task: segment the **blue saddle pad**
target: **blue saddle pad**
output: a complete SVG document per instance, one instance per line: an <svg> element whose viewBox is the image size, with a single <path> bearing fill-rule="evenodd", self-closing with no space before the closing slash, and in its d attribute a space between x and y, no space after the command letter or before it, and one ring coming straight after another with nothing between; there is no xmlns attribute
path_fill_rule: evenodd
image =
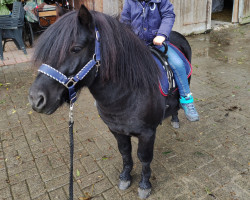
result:
<svg viewBox="0 0 250 200"><path fill-rule="evenodd" d="M167 96L168 95L169 85L168 81L167 72L164 68L162 64L159 59L152 54L160 70L162 75L159 78L159 87L160 91L163 96ZM191 64L180 50L172 44L170 43L168 43L169 46L170 44L173 48L184 62L185 63L185 67L187 76L188 78L192 73L192 66Z"/></svg>

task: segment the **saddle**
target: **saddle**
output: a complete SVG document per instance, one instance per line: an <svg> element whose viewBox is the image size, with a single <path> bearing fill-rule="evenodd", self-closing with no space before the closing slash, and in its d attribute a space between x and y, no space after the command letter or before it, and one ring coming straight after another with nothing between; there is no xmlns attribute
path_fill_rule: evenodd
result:
<svg viewBox="0 0 250 200"><path fill-rule="evenodd" d="M176 86L172 69L171 68L168 63L168 58L167 54L166 54L168 50L168 46L164 43L163 44L165 49L164 52L157 48L152 44L149 45L149 48L160 70L162 75L163 76L159 77L159 85L161 93L165 96L169 95L167 94L172 94L172 93L176 88Z"/></svg>

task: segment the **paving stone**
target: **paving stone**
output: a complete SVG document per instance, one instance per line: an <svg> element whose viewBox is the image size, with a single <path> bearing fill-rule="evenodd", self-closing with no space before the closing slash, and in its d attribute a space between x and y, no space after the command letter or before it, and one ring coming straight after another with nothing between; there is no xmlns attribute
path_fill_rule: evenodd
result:
<svg viewBox="0 0 250 200"><path fill-rule="evenodd" d="M89 156L89 154L85 149L81 143L79 143L78 148L75 148L74 155L73 159L76 160L80 160L82 157ZM69 156L69 152L65 159L66 162L69 163L69 158L70 158ZM66 149L69 150L69 148Z"/></svg>
<svg viewBox="0 0 250 200"><path fill-rule="evenodd" d="M138 200L138 197L136 192L135 191L131 191L133 192L130 192L122 196L122 199L125 200Z"/></svg>
<svg viewBox="0 0 250 200"><path fill-rule="evenodd" d="M82 178L87 176L88 174L86 170L82 164L83 163L79 161L81 160L78 160L74 161L74 169L73 174L75 179L78 180Z"/></svg>
<svg viewBox="0 0 250 200"><path fill-rule="evenodd" d="M65 165L65 163L63 159L63 158L59 152L55 152L50 154L49 153L48 158L50 163L52 167L53 168L57 168L63 165Z"/></svg>
<svg viewBox="0 0 250 200"><path fill-rule="evenodd" d="M78 183L79 183L79 179L77 182L74 182L73 189L74 199L81 200L82 197L86 197L86 196L81 190ZM69 199L69 184L68 184L64 186L63 189L67 196L67 199Z"/></svg>
<svg viewBox="0 0 250 200"><path fill-rule="evenodd" d="M217 173L224 167L224 163L220 162L219 162L215 160L216 161L213 161L209 163L201 168L204 173L209 176L211 176Z"/></svg>
<svg viewBox="0 0 250 200"><path fill-rule="evenodd" d="M7 175L5 170L1 170L0 173L0 181L1 179L0 184L0 190L9 186L8 185L7 181L8 183L7 179L8 181Z"/></svg>
<svg viewBox="0 0 250 200"><path fill-rule="evenodd" d="M24 147L26 148L22 148L17 150L18 155L17 159L21 159L21 160L26 162L29 161L33 160L34 159L30 149L29 147Z"/></svg>
<svg viewBox="0 0 250 200"><path fill-rule="evenodd" d="M55 168L47 170L43 172L40 172L40 174L44 182L47 182L53 180L55 178L60 177L64 175L67 175L69 172L69 170L67 166L65 165Z"/></svg>
<svg viewBox="0 0 250 200"><path fill-rule="evenodd" d="M100 196L102 195L96 195L98 196L94 196L93 199L94 200L105 200L104 197Z"/></svg>
<svg viewBox="0 0 250 200"><path fill-rule="evenodd" d="M198 169L194 171L188 176L191 180L193 179L197 182L202 186L203 190L207 190L208 191L213 192L219 188L220 186L220 184L212 178L206 175L206 172L201 168L202 169Z"/></svg>
<svg viewBox="0 0 250 200"><path fill-rule="evenodd" d="M180 156L173 156L175 157L170 157L169 160L168 158L166 162L163 161L165 160L161 161L161 164L165 167L169 169L175 168L182 165L186 162L184 158Z"/></svg>
<svg viewBox="0 0 250 200"><path fill-rule="evenodd" d="M194 199L187 194L183 194L185 195L178 196L175 198L173 199L176 200L189 200ZM166 197L166 200L169 198L167 197Z"/></svg>
<svg viewBox="0 0 250 200"><path fill-rule="evenodd" d="M31 198L35 198L40 196L43 195L46 191L45 185L41 178L39 177L41 176L36 176L30 179L27 179L27 182L28 188L30 192Z"/></svg>
<svg viewBox="0 0 250 200"><path fill-rule="evenodd" d="M23 171L19 173L17 173L13 175L9 176L9 182L11 185L19 183L21 181L27 180L27 179L31 178L31 179L36 176L38 175L38 171L37 168L31 168L25 171Z"/></svg>
<svg viewBox="0 0 250 200"><path fill-rule="evenodd" d="M107 166L104 168L101 169L103 170L105 174L113 185L115 186L117 185L119 181L119 177L120 173L119 172L113 165L108 165L110 166Z"/></svg>
<svg viewBox="0 0 250 200"><path fill-rule="evenodd" d="M35 161L40 173L43 173L44 172L52 169L52 166L48 158L48 156L44 156L40 157L36 159L35 160Z"/></svg>
<svg viewBox="0 0 250 200"><path fill-rule="evenodd" d="M103 172L99 170L100 171L97 171L81 179L80 180L78 183L81 189L83 189L96 183L104 179L105 177L104 173Z"/></svg>
<svg viewBox="0 0 250 200"><path fill-rule="evenodd" d="M1 198L6 199L12 196L11 195L10 189L11 188L8 187L4 188L0 190Z"/></svg>
<svg viewBox="0 0 250 200"><path fill-rule="evenodd" d="M8 168L8 173L10 176L26 171L30 171L28 170L34 169L36 168L35 163L33 160L29 161L28 159L27 161L25 160L21 162L20 165L12 167L13 168Z"/></svg>
<svg viewBox="0 0 250 200"><path fill-rule="evenodd" d="M45 183L46 188L48 192L49 192L64 186L68 184L69 178L69 174L64 174L64 175L57 177L54 178L46 182Z"/></svg>
<svg viewBox="0 0 250 200"><path fill-rule="evenodd" d="M83 144L88 152L95 160L99 160L102 159L103 156L105 156L103 152L99 149L93 141L84 141Z"/></svg>
<svg viewBox="0 0 250 200"><path fill-rule="evenodd" d="M248 193L244 190L243 190L236 185L232 183L228 183L230 184L227 184L220 189L216 191L215 191L214 195L219 198L222 199L241 199L246 200L250 198L250 193Z"/></svg>
<svg viewBox="0 0 250 200"><path fill-rule="evenodd" d="M84 192L88 192L88 193L93 195L94 196L98 195L113 187L109 180L106 178L102 180L93 184L93 185L87 187L83 189Z"/></svg>
<svg viewBox="0 0 250 200"><path fill-rule="evenodd" d="M21 182L11 186L12 194L15 200L16 199L22 199L20 198L24 199L24 197L29 198L29 194L26 182L24 181Z"/></svg>
<svg viewBox="0 0 250 200"><path fill-rule="evenodd" d="M230 170L226 167L224 167L224 168L220 170L216 173L211 176L211 178L212 178L216 181L223 186L224 185L230 182L234 175L231 170Z"/></svg>
<svg viewBox="0 0 250 200"><path fill-rule="evenodd" d="M235 178L234 183L238 185L236 186L238 186L243 189L249 193L250 191L250 187L249 176L249 172L244 172L246 173L242 173Z"/></svg>
<svg viewBox="0 0 250 200"><path fill-rule="evenodd" d="M50 192L49 193L50 198L54 200L61 200L65 199L66 200L67 198L66 194L63 189L64 188L60 188L55 190L54 190Z"/></svg>
<svg viewBox="0 0 250 200"><path fill-rule="evenodd" d="M46 144L43 148L42 146L41 149L38 149L34 151L32 149L32 153L34 157L35 158L39 158L50 154L51 153L57 152L58 150L56 146L54 145L46 147Z"/></svg>
<svg viewBox="0 0 250 200"><path fill-rule="evenodd" d="M96 162L91 156L87 156L82 158L81 157L81 162L85 168L88 174L90 174L94 172L99 170L98 164Z"/></svg>
<svg viewBox="0 0 250 200"><path fill-rule="evenodd" d="M182 180L185 184L188 191L187 195L191 197L191 199L198 199L206 195L206 191L200 183L195 181L196 180L193 180L189 178L184 177L183 179L182 177Z"/></svg>
<svg viewBox="0 0 250 200"><path fill-rule="evenodd" d="M107 200L122 200L122 198L116 190L117 189L113 188L103 193L104 198Z"/></svg>
<svg viewBox="0 0 250 200"><path fill-rule="evenodd" d="M35 198L32 199L34 200L50 200L49 196L46 192L45 194L43 194Z"/></svg>
<svg viewBox="0 0 250 200"><path fill-rule="evenodd" d="M100 168L105 168L111 165L112 165L118 169L119 170L123 169L122 168L122 159L120 155L121 154L118 154L114 156L115 155L105 155L107 154L103 155L101 159L97 160L96 160Z"/></svg>

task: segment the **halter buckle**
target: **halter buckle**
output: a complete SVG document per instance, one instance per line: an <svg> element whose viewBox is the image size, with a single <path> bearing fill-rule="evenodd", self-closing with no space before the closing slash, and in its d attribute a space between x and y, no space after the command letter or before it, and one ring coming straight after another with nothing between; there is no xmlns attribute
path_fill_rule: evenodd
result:
<svg viewBox="0 0 250 200"><path fill-rule="evenodd" d="M73 109L74 103L70 103L69 119L72 124L74 120L73 119Z"/></svg>
<svg viewBox="0 0 250 200"><path fill-rule="evenodd" d="M75 77L71 77L68 81L68 82L63 85L67 88L74 87L75 86L77 82L73 79Z"/></svg>

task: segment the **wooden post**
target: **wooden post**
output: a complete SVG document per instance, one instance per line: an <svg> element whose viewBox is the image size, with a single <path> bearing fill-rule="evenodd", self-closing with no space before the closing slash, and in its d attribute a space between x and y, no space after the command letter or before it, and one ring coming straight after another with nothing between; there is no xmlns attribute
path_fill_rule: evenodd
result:
<svg viewBox="0 0 250 200"><path fill-rule="evenodd" d="M103 12L103 0L95 0L94 3L94 10L96 11Z"/></svg>
<svg viewBox="0 0 250 200"><path fill-rule="evenodd" d="M234 0L233 10L232 19L233 24L234 23L238 23L239 21L239 0Z"/></svg>
<svg viewBox="0 0 250 200"><path fill-rule="evenodd" d="M211 25L212 11L212 0L208 0L207 3L207 14L206 18L208 18L206 20L207 22L206 27L207 25L206 29L209 30L211 29Z"/></svg>

